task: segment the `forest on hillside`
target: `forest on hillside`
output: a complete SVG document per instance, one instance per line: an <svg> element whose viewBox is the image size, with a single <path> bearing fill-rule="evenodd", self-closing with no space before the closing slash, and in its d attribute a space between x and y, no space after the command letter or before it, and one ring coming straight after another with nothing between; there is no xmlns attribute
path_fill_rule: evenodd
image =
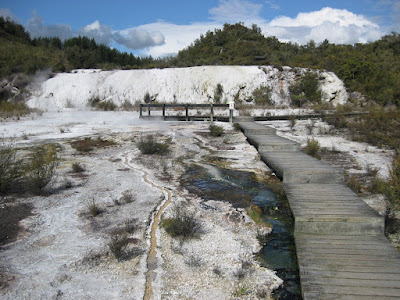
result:
<svg viewBox="0 0 400 300"><path fill-rule="evenodd" d="M385 106L390 105L400 106L400 35L394 32L374 42L364 44L346 45L335 45L326 40L318 45L312 41L304 45L280 42L276 37L266 37L261 33L261 29L256 25L249 28L240 23L234 24L225 24L223 28L207 32L194 41L189 47L180 51L176 56L164 58L140 57L113 49L105 45L97 44L94 40L87 37L76 37L63 41L56 37L51 38L45 37L32 39L22 26L10 20L0 17L0 78L15 73L21 72L32 74L39 70L51 68L54 72L64 72L79 68L124 69L147 68L186 67L204 65L273 65L279 68L283 66L323 69L335 72L344 82L349 91L358 91L369 99Z"/></svg>

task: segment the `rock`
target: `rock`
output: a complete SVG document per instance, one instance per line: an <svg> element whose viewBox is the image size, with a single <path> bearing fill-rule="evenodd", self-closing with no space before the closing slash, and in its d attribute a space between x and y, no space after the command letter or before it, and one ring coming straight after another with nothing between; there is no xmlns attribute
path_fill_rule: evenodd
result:
<svg viewBox="0 0 400 300"><path fill-rule="evenodd" d="M21 89L27 86L30 82L30 80L28 76L22 73L18 73L13 79L11 83L12 85L13 86L19 89Z"/></svg>

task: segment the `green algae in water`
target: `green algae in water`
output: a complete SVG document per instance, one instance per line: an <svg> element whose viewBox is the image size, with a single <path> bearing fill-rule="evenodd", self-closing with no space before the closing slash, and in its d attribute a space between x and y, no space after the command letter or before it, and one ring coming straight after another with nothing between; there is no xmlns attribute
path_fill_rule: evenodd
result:
<svg viewBox="0 0 400 300"><path fill-rule="evenodd" d="M258 181L254 173L220 168L207 165L204 167L197 165L191 165L181 179L181 184L190 192L206 200L213 200L226 201L230 203L235 207L245 208L253 204L261 208L263 222L273 225L273 232L265 237L265 245L258 255L260 264L276 271L277 275L284 280L283 286L273 293L274 299L302 299L301 295L298 270L293 233L294 222L286 198L274 193L275 187L265 182Z"/></svg>

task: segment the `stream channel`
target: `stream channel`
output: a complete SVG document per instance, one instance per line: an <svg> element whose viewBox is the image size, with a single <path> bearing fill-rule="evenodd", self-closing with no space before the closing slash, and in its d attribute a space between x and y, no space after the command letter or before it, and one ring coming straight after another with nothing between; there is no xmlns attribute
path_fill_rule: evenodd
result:
<svg viewBox="0 0 400 300"><path fill-rule="evenodd" d="M197 195L206 200L218 200L230 202L234 207L241 208L245 208L253 204L257 205L262 211L262 217L263 221L272 225L273 231L262 240L265 244L262 249L256 256L261 265L274 270L277 274L284 282L282 286L277 290L273 294L274 299L302 299L300 289L300 284L293 232L294 222L286 198L274 193L271 188L271 183L261 181L257 179L254 173L221 168L207 164L193 164L188 167L187 172L181 177L181 183L188 191Z"/></svg>

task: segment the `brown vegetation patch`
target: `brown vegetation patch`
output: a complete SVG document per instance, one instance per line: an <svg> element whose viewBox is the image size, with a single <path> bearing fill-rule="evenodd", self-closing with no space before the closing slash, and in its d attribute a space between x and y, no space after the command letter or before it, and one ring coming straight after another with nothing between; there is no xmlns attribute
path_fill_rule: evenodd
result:
<svg viewBox="0 0 400 300"><path fill-rule="evenodd" d="M19 224L19 222L32 214L32 205L29 203L17 203L9 201L1 200L0 203L0 246L7 244L16 240L19 232L23 229Z"/></svg>
<svg viewBox="0 0 400 300"><path fill-rule="evenodd" d="M84 140L79 140L72 142L71 141L71 146L78 151L84 153L92 151L96 148L103 148L109 146L113 146L117 144L113 141L108 140L104 140L99 137L96 139L88 138L82 139Z"/></svg>

